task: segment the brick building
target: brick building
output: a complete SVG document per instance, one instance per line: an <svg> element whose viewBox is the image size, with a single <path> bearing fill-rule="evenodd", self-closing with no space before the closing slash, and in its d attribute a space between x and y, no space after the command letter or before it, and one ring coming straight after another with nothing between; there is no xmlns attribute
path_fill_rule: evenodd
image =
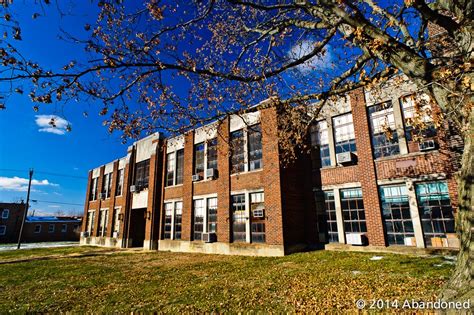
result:
<svg viewBox="0 0 474 315"><path fill-rule="evenodd" d="M458 158L453 149L455 141L446 131L448 127L436 129L431 115L418 115L437 110L421 95L423 109L418 112L414 100L415 87L406 81L369 90L359 89L329 104L316 120L311 132L312 153L303 153L290 165L282 165L277 126L278 108L257 105L252 111L239 115L232 115L220 122L201 127L174 138L164 139L157 133L136 142L128 148L127 156L90 171L81 243L123 247L137 247L173 251L277 256L315 246L339 244L362 246L458 247L458 242L454 234L454 216L456 197L456 184L453 176ZM427 127L418 131L413 123L420 119Z"/></svg>
<svg viewBox="0 0 474 315"><path fill-rule="evenodd" d="M80 232L80 228L82 224L82 217L50 216L46 217L40 216L27 216L23 231L22 242L43 242L66 241L79 241ZM21 225L26 207L26 203L0 203L0 244L5 243L14 243L18 241Z"/></svg>

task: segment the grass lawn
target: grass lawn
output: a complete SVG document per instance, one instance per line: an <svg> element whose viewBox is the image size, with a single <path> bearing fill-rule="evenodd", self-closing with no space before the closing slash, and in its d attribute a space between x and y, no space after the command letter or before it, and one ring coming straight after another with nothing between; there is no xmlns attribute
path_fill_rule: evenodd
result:
<svg viewBox="0 0 474 315"><path fill-rule="evenodd" d="M108 312L155 311L176 312L247 311L296 312L355 309L354 302L359 299L402 299L432 300L441 286L450 275L452 267L441 258L427 258L388 254L381 254L382 260L369 260L375 254L325 251L301 253L279 258L245 257L161 252L142 252L120 251L88 247L74 247L0 252L0 312L49 312L66 311Z"/></svg>

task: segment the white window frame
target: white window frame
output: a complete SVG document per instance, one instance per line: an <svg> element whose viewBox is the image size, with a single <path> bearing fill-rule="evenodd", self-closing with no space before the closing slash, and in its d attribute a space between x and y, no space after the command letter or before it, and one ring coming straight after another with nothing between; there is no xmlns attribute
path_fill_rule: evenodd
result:
<svg viewBox="0 0 474 315"><path fill-rule="evenodd" d="M176 204L180 202L183 203L183 199L172 199L168 200L163 201L163 211L165 211L164 207L166 203L167 204L172 204L171 219L171 225L170 238L164 239L163 237L163 240L175 240L175 222L176 208ZM162 235L164 235L164 226L165 220L163 220L163 224L162 225L163 231ZM182 211L183 205L181 207L181 214L182 216ZM183 226L181 222L181 227ZM183 239L178 239L181 240Z"/></svg>
<svg viewBox="0 0 474 315"><path fill-rule="evenodd" d="M87 224L86 228L88 233L91 234L93 232L94 228L95 222L97 219L95 215L96 211L97 210L89 210L87 211L86 224ZM91 217L91 213L94 213L94 222L88 219Z"/></svg>
<svg viewBox="0 0 474 315"><path fill-rule="evenodd" d="M177 155L178 151L183 150L183 155L184 153L184 148L180 148L178 149L174 149L176 150L170 152L166 152L165 171L165 188L170 187L178 186L182 186L184 182L184 176L186 176L184 173L184 164L183 167L183 183L177 184L177 167L178 159ZM170 185L167 184L167 177L168 171L167 167L168 165L168 155L169 155L172 154L173 156L174 161L173 170L173 183ZM193 149L194 151L194 147L193 145ZM194 174L194 169L193 172Z"/></svg>
<svg viewBox="0 0 474 315"><path fill-rule="evenodd" d="M204 206L204 211L203 230L202 234L206 233L210 233L208 231L208 211L209 211L208 207L209 203L208 204L208 199L211 199L216 198L218 205L218 198L217 193L212 193L214 194L201 195L197 196L193 196L193 219L194 217L194 204L195 200L203 200ZM193 223L192 230L193 235L194 233L194 224Z"/></svg>
<svg viewBox="0 0 474 315"><path fill-rule="evenodd" d="M114 226L112 226L112 237L117 238L120 233L120 222L119 218L121 211L122 206L118 207L114 207Z"/></svg>
<svg viewBox="0 0 474 315"><path fill-rule="evenodd" d="M41 233L42 227L42 225L40 224L36 224L35 226L34 233L37 234ZM38 231L37 228L37 227L39 227Z"/></svg>
<svg viewBox="0 0 474 315"><path fill-rule="evenodd" d="M55 231L55 224L49 224L48 227L48 233L54 233ZM52 230L51 228L52 226Z"/></svg>
<svg viewBox="0 0 474 315"><path fill-rule="evenodd" d="M123 195L124 185L124 174L125 168L122 168L117 170L118 175L120 175L117 179L118 183L117 181L116 190L119 186L121 187L120 192L121 193L115 196L121 196ZM115 193L117 193L116 191Z"/></svg>
<svg viewBox="0 0 474 315"><path fill-rule="evenodd" d="M101 208L99 212L99 221L98 224L100 229L101 225L102 225L102 231L98 231L97 236L102 237L106 237L105 233L107 230L108 225L109 209L107 208ZM105 217L104 221L105 221L103 225L101 223L102 217L103 217L102 214L105 213Z"/></svg>
<svg viewBox="0 0 474 315"><path fill-rule="evenodd" d="M3 209L2 214L2 219L8 219L9 217L10 210L8 209ZM5 214L6 212L6 216Z"/></svg>
<svg viewBox="0 0 474 315"><path fill-rule="evenodd" d="M67 233L67 226L68 228L67 224L62 224L61 229L61 233Z"/></svg>
<svg viewBox="0 0 474 315"><path fill-rule="evenodd" d="M250 195L254 193L263 193L265 199L265 192L263 188L259 188L259 189L232 191L231 191L230 195L231 197L230 204L230 208L232 208L232 197L233 195L237 195L244 194L245 196L245 206L246 226L246 243L251 243L251 215L250 211L251 207ZM231 222L232 220L232 214L231 216Z"/></svg>
<svg viewBox="0 0 474 315"><path fill-rule="evenodd" d="M0 225L0 236L6 235L7 227L6 225Z"/></svg>

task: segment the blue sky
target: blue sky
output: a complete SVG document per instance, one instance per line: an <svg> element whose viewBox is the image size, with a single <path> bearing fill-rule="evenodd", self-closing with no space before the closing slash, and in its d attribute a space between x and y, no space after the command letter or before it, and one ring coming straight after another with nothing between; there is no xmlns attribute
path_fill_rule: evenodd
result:
<svg viewBox="0 0 474 315"><path fill-rule="evenodd" d="M6 101L6 109L0 112L0 202L16 201L22 198L26 200L26 188L29 168L35 168L34 183L31 199L39 201L31 204L30 211L35 209L35 214L54 214L60 211L73 214L82 213L84 204L88 170L102 164L126 155L127 145L122 144L118 133L110 135L102 124L103 118L97 115L99 107L89 103L48 104L40 106L40 110L35 112L27 95L12 95ZM56 67L67 64L69 60L83 58L82 49L76 45L58 39L58 31L59 27L78 35L83 34L83 25L88 22L92 24L96 15L96 4L89 1L76 1L81 4L74 8L75 15L61 19L53 6L42 13L41 8L26 5L28 1L17 1L9 8L14 12L21 12L22 39L18 47L23 54L47 66ZM72 127L72 132L62 132L66 123L58 122L58 128L52 132L43 124L49 117L39 115L58 115L68 121ZM34 12L38 12L42 15L35 20L30 19ZM83 114L85 110L89 112L87 119ZM44 201L59 202L55 203L38 202ZM68 203L78 205L67 205L58 203ZM0 86L0 91L8 88ZM66 5L63 10L69 10ZM48 173L60 174L60 176Z"/></svg>

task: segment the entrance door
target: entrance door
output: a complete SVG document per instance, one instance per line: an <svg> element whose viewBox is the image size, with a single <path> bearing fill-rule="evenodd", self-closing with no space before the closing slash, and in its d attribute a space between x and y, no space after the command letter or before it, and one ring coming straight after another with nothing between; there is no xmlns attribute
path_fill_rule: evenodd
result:
<svg viewBox="0 0 474 315"><path fill-rule="evenodd" d="M132 209L131 211L130 228L129 239L131 239L131 247L143 247L144 245L145 232L146 218L145 219L146 212L146 208L139 209Z"/></svg>

